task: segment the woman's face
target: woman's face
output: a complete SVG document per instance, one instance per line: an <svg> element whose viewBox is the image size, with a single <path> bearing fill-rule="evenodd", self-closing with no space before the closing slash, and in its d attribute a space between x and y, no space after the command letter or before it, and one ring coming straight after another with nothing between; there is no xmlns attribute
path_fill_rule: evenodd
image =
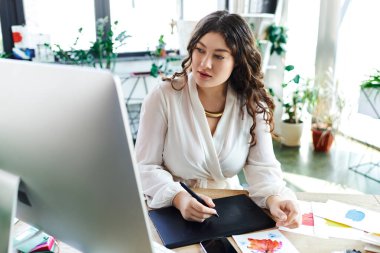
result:
<svg viewBox="0 0 380 253"><path fill-rule="evenodd" d="M222 35L215 32L211 32L204 35L199 41L196 45L193 51L192 56L192 63L191 67L194 78L197 84L201 87L207 88L208 87L214 87L223 84L227 81L231 74L233 70L234 66L234 59L231 53L231 51L227 46L225 41Z"/></svg>

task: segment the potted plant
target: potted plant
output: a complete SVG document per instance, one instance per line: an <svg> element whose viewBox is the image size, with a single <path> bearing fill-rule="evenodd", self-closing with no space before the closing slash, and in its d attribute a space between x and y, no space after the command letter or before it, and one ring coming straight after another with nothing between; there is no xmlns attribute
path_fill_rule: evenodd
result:
<svg viewBox="0 0 380 253"><path fill-rule="evenodd" d="M281 85L285 79L284 75L286 71L284 71L285 66L286 45L288 36L287 33L287 28L283 26L279 26L274 24L271 24L265 28L264 40L259 40L258 44L262 55L262 69L264 73L264 81L267 87L272 87L277 95L281 95L281 99L283 93ZM283 108L281 103L275 100L275 109L274 113L275 127L274 131L277 135L281 135L281 130L282 124Z"/></svg>
<svg viewBox="0 0 380 253"><path fill-rule="evenodd" d="M159 76L166 76L173 72L173 71L170 67L170 63L175 62L177 62L181 60L180 56L174 53L168 53L165 48L166 44L164 40L164 35L160 35L155 51L150 52L150 56L152 63L150 71L150 75L156 78Z"/></svg>
<svg viewBox="0 0 380 253"><path fill-rule="evenodd" d="M302 135L303 125L303 114L305 111L305 105L307 105L310 100L310 97L312 97L312 91L310 88L310 80L306 80L302 78L299 74L295 74L292 78L282 84L283 91L284 95L282 99L274 93L273 89L269 88L269 92L276 100L282 104L284 117L282 121L281 130L282 143L287 146L300 146L300 140ZM290 72L294 70L294 65L289 65L285 67L285 71Z"/></svg>
<svg viewBox="0 0 380 253"><path fill-rule="evenodd" d="M272 24L267 28L266 33L267 33L266 37L271 43L270 55L271 54L276 53L281 56L282 55L284 55L286 51L285 46L287 42L288 37L287 34L287 28L283 26L278 26L274 24Z"/></svg>
<svg viewBox="0 0 380 253"><path fill-rule="evenodd" d="M157 46L155 51L150 52L150 57L152 61L151 69L150 71L150 75L156 78L157 77L164 71L165 65L166 64L162 63L162 59L164 59L166 55L166 51L165 49L166 43L164 40L164 35L160 35Z"/></svg>
<svg viewBox="0 0 380 253"><path fill-rule="evenodd" d="M312 116L312 135L314 150L320 152L328 152L330 149L334 140L334 135L337 131L339 126L345 102L342 95L340 93L338 87L338 83L334 81L331 68L329 68L325 75L319 79L317 79L314 85L316 93L316 95L312 104L311 112Z"/></svg>
<svg viewBox="0 0 380 253"><path fill-rule="evenodd" d="M368 80L363 81L360 87L361 89L359 101L359 112L375 118L380 118L380 70L376 70L374 74L369 76Z"/></svg>
<svg viewBox="0 0 380 253"><path fill-rule="evenodd" d="M79 33L73 45L69 51L62 49L60 45L54 45L59 49L54 51L56 58L58 62L66 64L81 65L85 65L102 68L111 69L113 68L115 61L117 56L116 49L125 44L125 40L131 35L127 35L125 30L121 32L115 36L111 26L108 30L107 28L107 24L109 21L108 17L104 17L97 20L96 25L96 40L90 44L91 46L89 50L77 49L75 48L82 33L83 29L79 28ZM112 24L115 26L119 23L116 21Z"/></svg>

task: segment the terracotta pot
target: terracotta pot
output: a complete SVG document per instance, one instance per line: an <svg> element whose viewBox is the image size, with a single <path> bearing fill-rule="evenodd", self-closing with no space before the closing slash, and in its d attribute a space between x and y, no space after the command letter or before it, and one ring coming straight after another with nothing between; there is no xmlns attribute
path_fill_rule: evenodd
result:
<svg viewBox="0 0 380 253"><path fill-rule="evenodd" d="M321 130L313 128L312 131L312 136L314 148L315 151L320 152L328 152L330 149L334 140L334 137L330 130Z"/></svg>

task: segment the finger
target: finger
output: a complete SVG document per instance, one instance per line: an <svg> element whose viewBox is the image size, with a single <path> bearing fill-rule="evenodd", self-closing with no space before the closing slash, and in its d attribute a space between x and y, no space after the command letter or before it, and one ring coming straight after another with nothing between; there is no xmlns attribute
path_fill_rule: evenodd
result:
<svg viewBox="0 0 380 253"><path fill-rule="evenodd" d="M191 221L193 221L201 223L205 221L205 218L201 218L196 216L191 216Z"/></svg>
<svg viewBox="0 0 380 253"><path fill-rule="evenodd" d="M297 211L293 211L295 212L291 212L291 213L288 217L287 221L284 223L284 227L285 226L289 228L296 228L300 226L301 222L301 218Z"/></svg>
<svg viewBox="0 0 380 253"><path fill-rule="evenodd" d="M204 215L201 215L197 212L193 210L189 209L190 210L185 210L187 211L183 214L183 218L188 221L190 221L203 222L205 219L206 218L202 216Z"/></svg>
<svg viewBox="0 0 380 253"><path fill-rule="evenodd" d="M298 211L294 210L293 210L288 214L288 219L286 221L290 223L290 222L294 222L298 220Z"/></svg>
<svg viewBox="0 0 380 253"><path fill-rule="evenodd" d="M194 215L194 217L192 216L189 217L185 220L196 222L202 223L203 222L204 222L205 219L195 217Z"/></svg>
<svg viewBox="0 0 380 253"><path fill-rule="evenodd" d="M293 202L291 201L287 203L285 208L288 217L286 223L290 224L294 222L299 222L300 220L299 210L298 206Z"/></svg>
<svg viewBox="0 0 380 253"><path fill-rule="evenodd" d="M290 227L298 227L299 225L298 220L296 219L288 219L285 221L281 221L277 222L279 226Z"/></svg>
<svg viewBox="0 0 380 253"><path fill-rule="evenodd" d="M212 215L212 214L201 212L198 210L194 208L193 208L189 210L189 215L196 220L200 220L204 221L206 219L211 217ZM206 206L205 208L207 208Z"/></svg>
<svg viewBox="0 0 380 253"><path fill-rule="evenodd" d="M273 217L276 222L276 226L284 226L287 219L287 215L280 210L280 211L275 212L275 214L272 213Z"/></svg>
<svg viewBox="0 0 380 253"><path fill-rule="evenodd" d="M205 201L208 206L209 207L213 207L211 208L215 207L215 205L212 199L209 197L205 195L201 194L198 195Z"/></svg>
<svg viewBox="0 0 380 253"><path fill-rule="evenodd" d="M284 226L291 229L298 228L299 226L299 224L297 223L291 223L291 224Z"/></svg>
<svg viewBox="0 0 380 253"><path fill-rule="evenodd" d="M215 209L205 206L200 203L194 199L196 201L192 202L192 205L191 205L193 209L197 211L198 213L207 214L208 216L215 215L217 213Z"/></svg>
<svg viewBox="0 0 380 253"><path fill-rule="evenodd" d="M284 212L278 207L276 207L272 209L271 212L272 215L276 221L285 222L287 220L287 216L285 212Z"/></svg>
<svg viewBox="0 0 380 253"><path fill-rule="evenodd" d="M285 222L284 226L288 226L291 225L297 227L299 226L301 221L300 222L300 217L298 211L292 211L288 216L288 218Z"/></svg>
<svg viewBox="0 0 380 253"><path fill-rule="evenodd" d="M208 214L200 213L196 211L194 211L190 213L191 217L192 217L197 220L201 220L204 221L204 220L209 218L213 215Z"/></svg>
<svg viewBox="0 0 380 253"><path fill-rule="evenodd" d="M282 208L284 208L284 212L286 212L287 216L287 218L285 222L283 222L282 226L290 227L292 228L297 227L300 225L301 219L299 212L298 206L294 204L294 203L290 201L289 203L285 203L287 204Z"/></svg>
<svg viewBox="0 0 380 253"><path fill-rule="evenodd" d="M284 212L285 210L289 212L294 211L294 210L298 212L299 210L299 206L296 202L289 200L285 202Z"/></svg>

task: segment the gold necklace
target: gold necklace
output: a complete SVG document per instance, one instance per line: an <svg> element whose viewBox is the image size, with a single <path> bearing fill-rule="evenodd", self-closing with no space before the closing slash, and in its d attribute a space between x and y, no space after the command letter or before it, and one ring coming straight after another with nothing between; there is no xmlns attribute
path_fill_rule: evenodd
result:
<svg viewBox="0 0 380 253"><path fill-rule="evenodd" d="M206 117L214 118L218 118L222 117L223 113L223 111L218 113L216 113L210 112L206 110L204 110Z"/></svg>

